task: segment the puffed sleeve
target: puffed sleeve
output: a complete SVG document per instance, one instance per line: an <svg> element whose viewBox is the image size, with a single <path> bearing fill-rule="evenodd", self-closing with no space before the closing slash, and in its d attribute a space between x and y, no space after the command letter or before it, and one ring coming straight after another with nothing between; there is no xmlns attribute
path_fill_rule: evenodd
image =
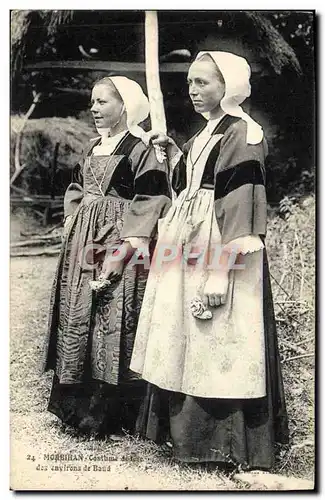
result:
<svg viewBox="0 0 325 500"><path fill-rule="evenodd" d="M242 119L227 129L221 142L220 153L216 163L214 195L215 205L215 213L221 236L222 244L229 247L234 243L242 247L242 253L259 250L263 246L261 239L266 233L267 207L265 185L265 160L267 153L267 145L265 140L256 145L246 144L246 123Z"/></svg>
<svg viewBox="0 0 325 500"><path fill-rule="evenodd" d="M83 168L84 162L87 156L98 142L100 138L94 138L96 139L91 139L84 149L82 153L79 161L72 170L71 181L65 193L64 198L64 218L66 218L74 213L83 198L84 191L83 190Z"/></svg>
<svg viewBox="0 0 325 500"><path fill-rule="evenodd" d="M157 229L157 223L159 219L165 216L171 204L171 189L169 179L169 169L167 161L160 163L157 160L154 148L152 147L146 148L143 143L138 143L130 154L129 159L132 165L132 169L134 174L134 196L128 211L125 217L121 235L121 240L127 240L132 242L131 238L150 238L155 236Z"/></svg>
<svg viewBox="0 0 325 500"><path fill-rule="evenodd" d="M76 164L72 171L71 182L68 187L65 193L64 198L64 216L65 220L68 216L72 216L75 211L80 203L83 197L83 178L81 165L81 161Z"/></svg>

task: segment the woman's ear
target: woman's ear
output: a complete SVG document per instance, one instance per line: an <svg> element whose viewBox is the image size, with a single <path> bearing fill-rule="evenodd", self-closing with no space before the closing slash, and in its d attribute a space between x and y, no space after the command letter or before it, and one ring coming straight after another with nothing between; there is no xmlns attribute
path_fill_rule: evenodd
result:
<svg viewBox="0 0 325 500"><path fill-rule="evenodd" d="M224 85L225 85L225 81L222 73L212 56L208 53L204 53L197 59L195 60L200 61L204 61L213 63L218 80Z"/></svg>

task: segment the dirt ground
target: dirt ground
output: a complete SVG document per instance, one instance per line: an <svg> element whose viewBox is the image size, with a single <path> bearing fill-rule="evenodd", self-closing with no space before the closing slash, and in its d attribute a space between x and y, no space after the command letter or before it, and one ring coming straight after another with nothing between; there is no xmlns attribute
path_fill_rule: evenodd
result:
<svg viewBox="0 0 325 500"><path fill-rule="evenodd" d="M168 455L159 457L159 448L150 444L137 443L135 439L126 437L125 442L113 445L104 441L86 441L73 435L62 428L55 417L45 410L51 382L51 374L41 375L40 370L42 350L42 343L47 322L49 294L57 259L53 257L37 257L32 259L28 258L14 258L11 262L11 334L10 338L11 364L11 485L13 489L155 489L159 488L174 489L218 489L235 487L234 483L225 477L216 473L194 472L187 468L181 471L179 466L170 464ZM70 462L55 461L55 454L82 454L84 459ZM82 468L78 471L54 469L63 465ZM54 456L53 461L46 456ZM137 460L142 453L142 460Z"/></svg>

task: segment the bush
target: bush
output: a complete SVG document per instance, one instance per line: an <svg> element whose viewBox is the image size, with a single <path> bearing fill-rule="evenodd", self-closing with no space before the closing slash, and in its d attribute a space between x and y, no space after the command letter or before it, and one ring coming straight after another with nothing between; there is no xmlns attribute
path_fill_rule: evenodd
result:
<svg viewBox="0 0 325 500"><path fill-rule="evenodd" d="M274 204L278 204L283 198L289 195L297 199L303 196L312 194L315 190L315 176L314 155L310 148L306 147L304 151L300 150L298 145L294 145L286 136L284 132L279 131L273 136L268 138L269 151L269 155L267 159L267 188L268 200Z"/></svg>
<svg viewBox="0 0 325 500"><path fill-rule="evenodd" d="M311 195L298 203L289 198L282 203L285 216L275 216L270 218L268 226L267 244L278 333L290 430L290 444L279 449L280 460L278 470L285 473L312 479L314 471L314 366L315 344L315 199Z"/></svg>

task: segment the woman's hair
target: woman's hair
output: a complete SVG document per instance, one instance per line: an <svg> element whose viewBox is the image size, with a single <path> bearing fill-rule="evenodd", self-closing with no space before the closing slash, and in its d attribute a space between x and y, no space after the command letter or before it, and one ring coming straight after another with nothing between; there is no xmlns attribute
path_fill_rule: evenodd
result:
<svg viewBox="0 0 325 500"><path fill-rule="evenodd" d="M205 61L212 62L215 68L215 71L218 79L225 85L225 81L223 76L217 65L211 56L208 53L204 54L203 54L192 62L199 61Z"/></svg>
<svg viewBox="0 0 325 500"><path fill-rule="evenodd" d="M107 86L121 101L123 104L123 100L120 94L114 84L110 78L111 77L103 77L95 82L93 86L94 89L96 86L103 85Z"/></svg>

